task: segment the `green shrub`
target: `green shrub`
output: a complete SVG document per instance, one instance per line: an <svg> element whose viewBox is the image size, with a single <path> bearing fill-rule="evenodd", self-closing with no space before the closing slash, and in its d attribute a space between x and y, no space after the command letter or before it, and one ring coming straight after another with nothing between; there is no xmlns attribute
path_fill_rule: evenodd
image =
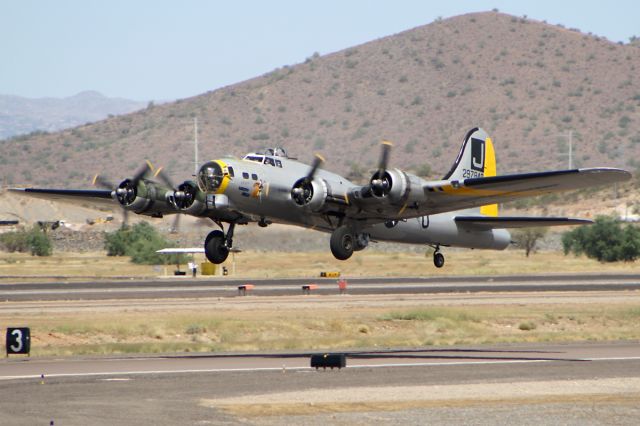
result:
<svg viewBox="0 0 640 426"><path fill-rule="evenodd" d="M537 242L541 239L546 235L547 229L545 228L538 228L535 227L531 228L527 228L517 229L512 232L512 238L518 246L524 250L526 257L529 257L530 253L535 252L536 248Z"/></svg>
<svg viewBox="0 0 640 426"><path fill-rule="evenodd" d="M154 228L148 222L141 222L131 227L126 227L111 233L106 233L105 238L105 247L108 256L130 256L133 263L141 264L184 263L184 255L173 255L167 256L156 253L156 251L174 244L174 243L166 239Z"/></svg>
<svg viewBox="0 0 640 426"><path fill-rule="evenodd" d="M48 234L42 230L38 225L34 225L32 229L27 233L27 243L30 251L32 255L41 256L50 256L52 253L52 244Z"/></svg>
<svg viewBox="0 0 640 426"><path fill-rule="evenodd" d="M523 331L530 331L536 329L536 324L532 322L527 322L519 324L518 328Z"/></svg>
<svg viewBox="0 0 640 426"><path fill-rule="evenodd" d="M49 256L52 252L52 244L48 235L38 226L34 225L30 230L20 230L13 232L8 232L0 235L0 244L2 245L3 249L9 252L29 252L33 255L42 256Z"/></svg>
<svg viewBox="0 0 640 426"><path fill-rule="evenodd" d="M614 218L602 216L596 219L595 224L591 226L578 228L564 234L562 238L563 247L565 254L572 252L577 255L585 254L587 257L594 258L601 262L634 261L640 256L640 229L632 224L624 226Z"/></svg>
<svg viewBox="0 0 640 426"><path fill-rule="evenodd" d="M15 232L10 232L4 233L0 235L0 243L4 249L8 252L25 252L28 250L27 235L26 231L17 231Z"/></svg>

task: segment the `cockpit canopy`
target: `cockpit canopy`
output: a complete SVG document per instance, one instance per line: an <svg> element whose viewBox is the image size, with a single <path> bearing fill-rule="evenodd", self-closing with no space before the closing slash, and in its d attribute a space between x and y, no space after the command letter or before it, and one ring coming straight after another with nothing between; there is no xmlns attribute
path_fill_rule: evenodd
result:
<svg viewBox="0 0 640 426"><path fill-rule="evenodd" d="M274 148L267 148L264 152L265 155L272 156L288 158L288 156L284 148L280 147L276 147Z"/></svg>
<svg viewBox="0 0 640 426"><path fill-rule="evenodd" d="M211 161L204 164L200 169L197 176L197 180L199 188L203 191L209 193L217 191L221 184L224 176L222 168L217 162Z"/></svg>

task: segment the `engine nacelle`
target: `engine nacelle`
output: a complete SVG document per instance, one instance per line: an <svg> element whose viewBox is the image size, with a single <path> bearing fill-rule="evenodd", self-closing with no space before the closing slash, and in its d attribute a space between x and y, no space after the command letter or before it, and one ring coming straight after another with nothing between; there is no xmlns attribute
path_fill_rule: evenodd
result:
<svg viewBox="0 0 640 426"><path fill-rule="evenodd" d="M187 214L198 216L204 213L207 209L204 193L200 190L195 182L191 181L186 181L178 186L177 190L169 194L169 201L179 210Z"/></svg>
<svg viewBox="0 0 640 426"><path fill-rule="evenodd" d="M388 197L392 200L397 201L402 199L406 194L408 190L408 180L405 173L398 169L394 169L392 170L386 170L381 173L379 171L375 172L370 181L370 187L373 195L378 198L384 198Z"/></svg>
<svg viewBox="0 0 640 426"><path fill-rule="evenodd" d="M291 197L295 204L300 207L305 207L315 212L320 211L324 205L329 192L327 183L322 179L314 179L310 181L306 178L300 178L293 186L291 193Z"/></svg>
<svg viewBox="0 0 640 426"><path fill-rule="evenodd" d="M152 187L148 187L142 180L137 183L130 179L126 179L118 185L115 191L115 195L117 200L124 209L135 211L136 213L144 211L148 208L151 203L152 192L155 192Z"/></svg>
<svg viewBox="0 0 640 426"><path fill-rule="evenodd" d="M174 207L166 201L165 195L169 189L150 181L140 180L136 183L131 179L126 179L118 185L115 191L115 197L124 209L132 211L139 214L154 216L161 216L165 213L170 213L175 211Z"/></svg>

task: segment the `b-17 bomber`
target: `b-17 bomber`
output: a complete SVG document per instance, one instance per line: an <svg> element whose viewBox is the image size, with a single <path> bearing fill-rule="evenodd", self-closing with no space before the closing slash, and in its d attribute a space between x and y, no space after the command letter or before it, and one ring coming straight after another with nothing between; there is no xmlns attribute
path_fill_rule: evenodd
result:
<svg viewBox="0 0 640 426"><path fill-rule="evenodd" d="M151 167L146 165L133 176L115 186L100 177L94 182L106 189L77 189L11 188L24 195L63 201L86 200L99 203L118 204L127 212L153 217L182 214L211 219L218 228L209 233L204 242L205 255L209 261L219 264L225 261L232 247L235 226L254 223L264 228L272 223L295 225L330 233L329 248L336 259L346 260L373 242L383 241L427 245L435 249L433 259L435 267L443 267L445 260L440 248L451 247L503 250L511 243L510 228L590 224L591 220L563 217L513 217L498 215L498 203L529 197L626 181L632 176L625 170L602 167L503 175L496 174L496 159L493 142L484 130L475 127L466 134L458 155L446 176L439 180L427 180L390 165L391 143L383 141L378 166L366 184L359 185L338 174L322 169L323 158L317 154L310 166L288 156L283 148L271 148L259 153L251 153L241 158L223 158L203 163L193 180L187 180L175 186L161 169L151 176Z"/></svg>

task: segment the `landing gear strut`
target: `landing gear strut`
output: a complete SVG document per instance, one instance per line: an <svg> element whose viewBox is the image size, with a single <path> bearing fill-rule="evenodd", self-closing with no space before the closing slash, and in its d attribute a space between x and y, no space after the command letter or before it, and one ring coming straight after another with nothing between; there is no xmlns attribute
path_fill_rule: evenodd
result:
<svg viewBox="0 0 640 426"><path fill-rule="evenodd" d="M229 254L229 251L232 247L232 241L235 224L231 223L226 234L221 230L215 230L209 233L206 238L204 243L205 255L209 261L215 264L221 264L226 260Z"/></svg>
<svg viewBox="0 0 640 426"><path fill-rule="evenodd" d="M439 250L439 246L436 246L434 253L433 258L434 265L438 268L440 268L444 266L445 260L444 256Z"/></svg>

